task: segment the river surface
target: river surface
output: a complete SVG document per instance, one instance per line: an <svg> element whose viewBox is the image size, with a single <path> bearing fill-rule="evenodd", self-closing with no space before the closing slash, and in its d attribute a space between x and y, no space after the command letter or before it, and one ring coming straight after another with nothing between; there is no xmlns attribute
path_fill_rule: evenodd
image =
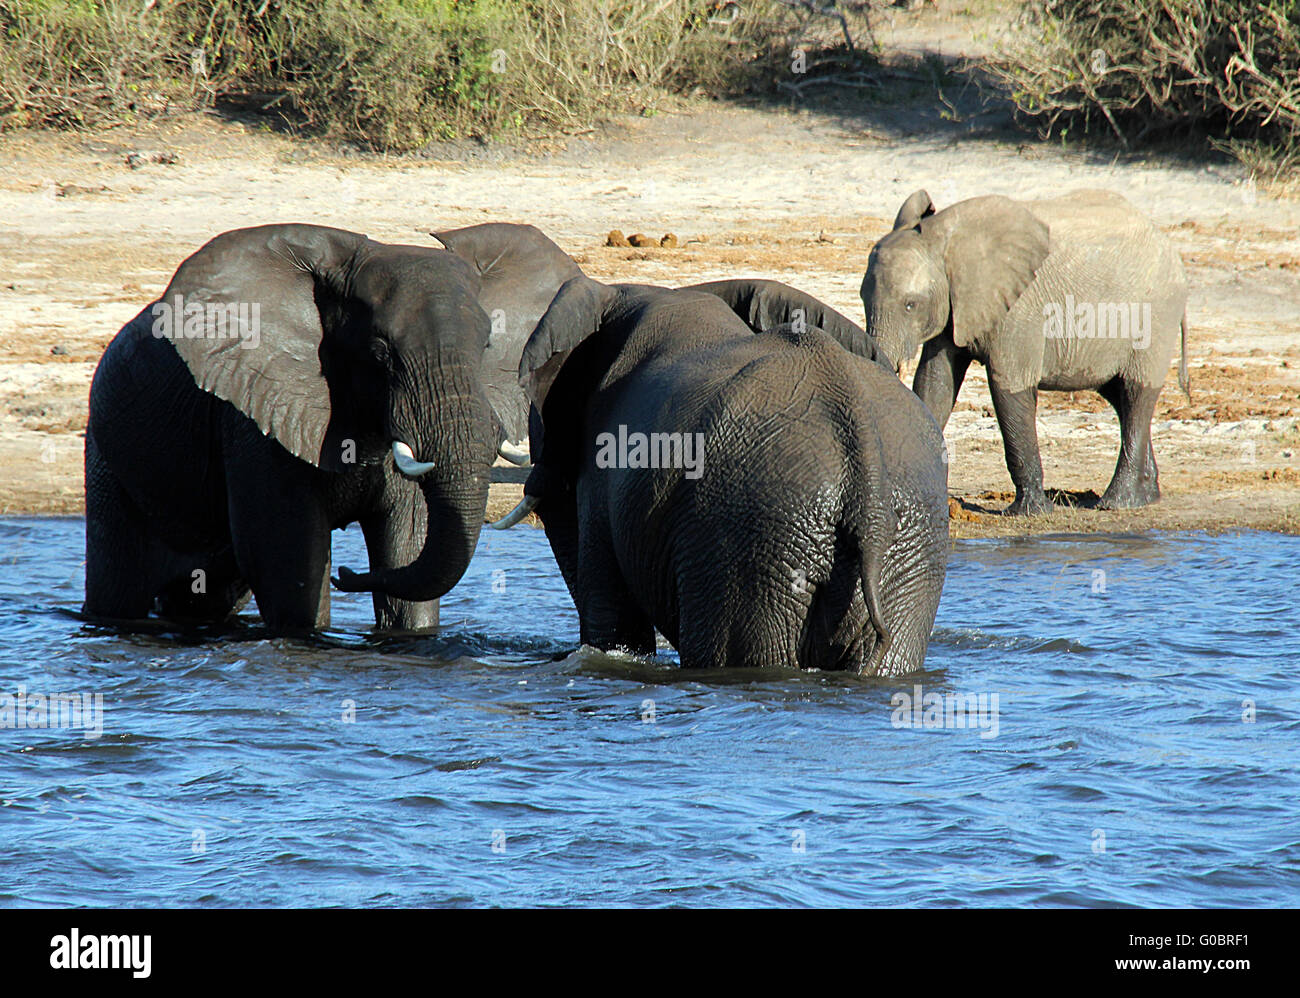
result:
<svg viewBox="0 0 1300 998"><path fill-rule="evenodd" d="M925 673L877 682L828 674L683 674L668 649L654 662L577 649L577 617L541 531L525 528L484 538L466 578L444 601L439 635L376 639L368 597L334 594L333 629L313 642L265 638L250 608L245 627L198 635L118 633L81 622L83 523L78 519L0 519L0 726L0 814L0 905L119 906L665 905L1294 906L1300 903L1300 538L1267 534L1050 537L956 542ZM43 719L34 696L84 695L80 719L64 708L63 728L13 726ZM335 534L335 565L365 566L359 529Z"/></svg>

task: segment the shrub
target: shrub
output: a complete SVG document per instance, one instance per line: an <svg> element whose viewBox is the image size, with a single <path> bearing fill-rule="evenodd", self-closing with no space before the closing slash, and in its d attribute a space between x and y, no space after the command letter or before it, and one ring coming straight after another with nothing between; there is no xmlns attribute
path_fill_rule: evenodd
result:
<svg viewBox="0 0 1300 998"><path fill-rule="evenodd" d="M1300 141L1300 0L1051 0L1027 6L1014 47L1004 49L993 72L1009 85L1019 112L1048 135L1075 129L1085 132L1110 131L1127 147L1157 136L1202 135L1250 160L1262 149L1280 170L1294 162Z"/></svg>
<svg viewBox="0 0 1300 998"><path fill-rule="evenodd" d="M49 125L68 127L92 126L154 115L178 103L189 105L194 99L195 81L167 23L140 3L96 3L85 0L40 0L36 2L0 2L0 126Z"/></svg>
<svg viewBox="0 0 1300 998"><path fill-rule="evenodd" d="M494 55L511 29L505 3L456 4L450 0L340 0L326 4L299 4L285 10L275 28L278 57L263 75L284 91L309 127L381 149L411 149L435 137L449 138L468 130L494 131L508 108L500 75L493 72Z"/></svg>
<svg viewBox="0 0 1300 998"><path fill-rule="evenodd" d="M0 0L0 126L91 127L211 103L218 96L256 96L307 129L387 150L408 150L435 138L492 134L508 129L586 124L604 112L647 110L667 92L732 93L771 83L774 68L808 27L815 4L778 0L740 4L724 0L99 0Z"/></svg>

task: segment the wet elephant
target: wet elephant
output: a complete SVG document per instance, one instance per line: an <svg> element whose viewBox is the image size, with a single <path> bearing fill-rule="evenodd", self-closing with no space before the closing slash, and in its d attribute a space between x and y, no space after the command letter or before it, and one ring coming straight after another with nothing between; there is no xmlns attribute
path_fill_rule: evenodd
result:
<svg viewBox="0 0 1300 998"><path fill-rule="evenodd" d="M437 624L438 599L460 580L473 553L486 506L489 467L497 452L525 435L528 400L516 381L521 347L561 284L581 272L571 259L532 226L493 224L440 233L445 248L385 244L342 229L290 224L240 229L218 236L182 263L161 298L124 327L108 346L92 380L85 454L87 517L85 613L94 617L133 620L157 610L171 618L218 621L254 595L264 621L277 632L325 627L329 619L330 531L357 521L363 530L370 562L368 574L340 573L344 587L383 583L373 602L380 627L413 628Z"/></svg>

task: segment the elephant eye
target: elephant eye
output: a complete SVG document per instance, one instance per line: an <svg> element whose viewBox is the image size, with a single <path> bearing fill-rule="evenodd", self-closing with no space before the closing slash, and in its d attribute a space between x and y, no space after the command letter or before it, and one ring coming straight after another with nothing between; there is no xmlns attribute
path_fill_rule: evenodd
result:
<svg viewBox="0 0 1300 998"><path fill-rule="evenodd" d="M390 356L389 345L385 339L378 337L374 337L370 340L369 347L370 351L375 360L381 364L387 364Z"/></svg>

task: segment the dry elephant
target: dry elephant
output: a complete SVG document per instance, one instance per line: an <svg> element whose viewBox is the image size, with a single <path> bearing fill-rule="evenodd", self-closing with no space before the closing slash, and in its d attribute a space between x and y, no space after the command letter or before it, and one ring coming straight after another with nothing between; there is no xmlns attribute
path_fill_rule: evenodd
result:
<svg viewBox="0 0 1300 998"><path fill-rule="evenodd" d="M1043 487L1036 426L1037 392L1095 389L1116 409L1122 443L1114 474L1099 504L1104 508L1138 507L1159 499L1158 472L1150 437L1150 421L1174 351L1181 346L1179 382L1187 392L1185 308L1188 290L1179 255L1162 233L1123 197L1104 191L1080 191L1049 200L1021 202L998 196L975 197L936 212L928 194L918 190L903 203L891 232L873 247L861 288L868 333L889 363L896 367L923 348L912 387L943 427L946 423L971 360L984 363L1016 498L1008 513L1039 513L1051 508Z"/></svg>

